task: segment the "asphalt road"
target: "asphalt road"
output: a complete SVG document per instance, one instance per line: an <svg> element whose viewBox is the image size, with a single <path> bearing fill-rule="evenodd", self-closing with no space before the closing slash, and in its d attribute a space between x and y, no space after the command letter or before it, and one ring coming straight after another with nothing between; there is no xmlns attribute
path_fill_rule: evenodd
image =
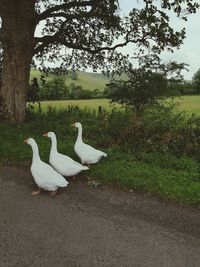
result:
<svg viewBox="0 0 200 267"><path fill-rule="evenodd" d="M88 187L86 181L82 181L80 176L79 181L72 181L68 187L59 192L57 196L51 197L45 192L38 196L30 196L31 192L34 188L34 183L28 168L0 166L0 266L5 267L20 266L55 267L59 266L74 267L80 266L87 267L110 267L114 266L119 267L200 267L200 210L182 207L143 195L104 188L97 189Z"/></svg>

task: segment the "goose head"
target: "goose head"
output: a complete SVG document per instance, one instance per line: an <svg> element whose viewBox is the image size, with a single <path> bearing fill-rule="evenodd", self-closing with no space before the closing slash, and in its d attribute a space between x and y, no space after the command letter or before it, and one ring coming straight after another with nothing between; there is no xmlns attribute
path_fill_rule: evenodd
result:
<svg viewBox="0 0 200 267"><path fill-rule="evenodd" d="M55 151L53 152L57 151L57 140L56 136L54 132L46 132L48 133L44 133L43 136L51 139L51 151Z"/></svg>
<svg viewBox="0 0 200 267"><path fill-rule="evenodd" d="M46 132L48 133L44 133L43 136L46 137L51 138L55 138L56 136L54 132Z"/></svg>
<svg viewBox="0 0 200 267"><path fill-rule="evenodd" d="M24 140L25 143L30 145L31 146L37 145L36 144L36 143L34 139L33 138L29 138Z"/></svg>
<svg viewBox="0 0 200 267"><path fill-rule="evenodd" d="M25 139L24 142L29 145L30 145L33 151L33 160L36 159L34 160L38 159L37 160L39 159L40 160L38 145L37 144L33 138L27 138L29 139Z"/></svg>
<svg viewBox="0 0 200 267"><path fill-rule="evenodd" d="M77 128L81 128L82 126L80 122L76 122L72 124L71 125L71 126Z"/></svg>

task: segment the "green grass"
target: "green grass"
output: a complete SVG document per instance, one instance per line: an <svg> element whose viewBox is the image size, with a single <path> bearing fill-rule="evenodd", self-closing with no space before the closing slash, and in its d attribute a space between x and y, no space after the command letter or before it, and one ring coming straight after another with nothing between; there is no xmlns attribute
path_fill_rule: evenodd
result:
<svg viewBox="0 0 200 267"><path fill-rule="evenodd" d="M179 103L179 109L183 111L185 111L191 114L192 113L198 113L199 115L200 111L200 95L192 95L190 96L181 96L179 100L178 98L177 100Z"/></svg>
<svg viewBox="0 0 200 267"><path fill-rule="evenodd" d="M97 110L99 106L101 106L107 110L110 110L111 108L110 104L108 99L93 99L89 100L65 100L45 101L41 101L42 107L45 111L49 105L50 106L57 108L55 109L62 109L68 107L68 105L73 106L77 106L82 109ZM183 96L179 98L175 98L174 100L178 103L178 108L180 111L184 111L189 114L195 113L196 114L200 114L200 95L195 95L197 96ZM36 108L37 110L37 104L35 104ZM117 104L114 106L119 107Z"/></svg>
<svg viewBox="0 0 200 267"><path fill-rule="evenodd" d="M188 203L200 203L200 179L196 176L192 177L191 173L187 171L183 170L179 170L171 168L162 168L154 164L148 164L134 159L128 158L124 154L124 158L120 160L113 158L113 160L109 159L91 169L89 174L93 177L98 181L104 181L116 184L126 188L145 192L149 192L157 194L168 199L171 199L181 201Z"/></svg>
<svg viewBox="0 0 200 267"><path fill-rule="evenodd" d="M99 163L93 166L85 175L89 176L93 180L103 183L112 183L117 184L124 188L137 190L144 192L149 192L170 199L187 203L200 203L200 188L199 165L197 162L189 158L177 158L171 155L161 157L153 153L139 160L132 154L120 151L119 148L103 148L98 143L96 134L101 135L101 127L104 127L104 122L99 118L94 118L82 111L77 113L64 110L66 111L53 111L45 114L32 114L30 120L22 124L0 123L0 159L8 159L16 162L31 161L32 153L30 147L23 142L24 138L34 137L39 146L41 158L48 162L50 147L50 140L42 136L42 133L50 130L56 132L58 139L58 147L59 151L70 156L76 160L79 161L74 151L73 147L77 134L76 130L69 125L79 118L83 123L83 128L84 140L90 144L108 153L108 157L104 159ZM93 127L98 128L93 133ZM96 127L94 124L98 123Z"/></svg>
<svg viewBox="0 0 200 267"><path fill-rule="evenodd" d="M69 84L73 82L77 85L81 85L84 89L88 89L91 90L96 89L103 90L108 82L108 78L107 80L102 74L92 73L82 72L78 72L78 80L76 81L73 80L68 78L67 80L66 78L66 85L71 85Z"/></svg>
<svg viewBox="0 0 200 267"><path fill-rule="evenodd" d="M64 76L65 80L65 84L68 86L72 83L79 85L83 87L83 89L93 90L95 89L104 90L107 82L108 84L108 80L106 77L99 73L92 73L79 71L78 74L78 79L76 80L71 79L70 77L66 75ZM36 78L40 79L41 74L38 70L32 69L30 75L30 80L35 77ZM47 81L53 79L57 75L49 74L46 79Z"/></svg>
<svg viewBox="0 0 200 267"><path fill-rule="evenodd" d="M50 106L57 109L58 110L67 108L69 106L77 106L82 109L93 110L97 111L99 106L101 106L107 110L110 110L111 108L111 104L110 106L109 100L105 99L93 99L89 100L67 100L43 101L41 102L41 106L43 111L46 111L49 106ZM35 106L37 110L38 107L38 104L36 102Z"/></svg>

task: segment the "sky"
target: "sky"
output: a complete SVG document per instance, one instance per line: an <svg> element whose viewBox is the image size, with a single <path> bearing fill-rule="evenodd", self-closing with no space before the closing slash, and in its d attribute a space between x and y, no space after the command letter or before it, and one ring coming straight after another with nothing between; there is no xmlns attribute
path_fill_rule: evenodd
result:
<svg viewBox="0 0 200 267"><path fill-rule="evenodd" d="M188 71L183 72L185 80L191 80L194 74L200 67L200 14L200 10L195 14L189 15L187 23L173 16L170 16L170 22L175 28L179 29L185 27L186 29L186 37L183 44L180 48L173 53L165 52L161 54L161 58L165 61L174 60L172 61L183 62L189 64ZM122 15L126 15L134 7L138 7L142 6L143 1L123 0L119 0ZM130 46L123 49L125 53L129 53ZM200 4L200 0L195 1Z"/></svg>

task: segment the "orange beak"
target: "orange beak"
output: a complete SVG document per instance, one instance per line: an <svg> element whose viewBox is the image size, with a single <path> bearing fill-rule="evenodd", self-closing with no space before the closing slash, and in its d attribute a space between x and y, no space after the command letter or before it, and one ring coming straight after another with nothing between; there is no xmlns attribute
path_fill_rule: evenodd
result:
<svg viewBox="0 0 200 267"><path fill-rule="evenodd" d="M76 124L74 123L70 125L73 127L76 127Z"/></svg>
<svg viewBox="0 0 200 267"><path fill-rule="evenodd" d="M43 137L48 137L48 133L45 133L41 135L45 136Z"/></svg>
<svg viewBox="0 0 200 267"><path fill-rule="evenodd" d="M27 143L28 139L26 139L25 138L24 143Z"/></svg>

